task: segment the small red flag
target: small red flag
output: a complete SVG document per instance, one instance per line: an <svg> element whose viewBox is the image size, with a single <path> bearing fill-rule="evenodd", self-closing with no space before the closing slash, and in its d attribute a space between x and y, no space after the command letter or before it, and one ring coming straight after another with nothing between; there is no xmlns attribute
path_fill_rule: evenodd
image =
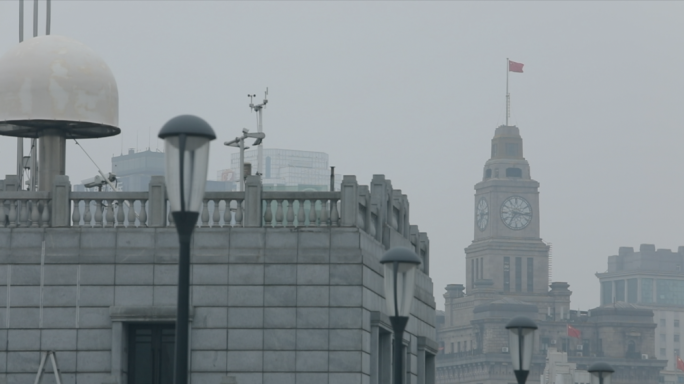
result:
<svg viewBox="0 0 684 384"><path fill-rule="evenodd" d="M581 337L581 332L577 329L569 325L567 325L567 333L568 337L571 337L580 339Z"/></svg>
<svg viewBox="0 0 684 384"><path fill-rule="evenodd" d="M523 73L523 68L524 64L515 62L509 60L509 71L512 72Z"/></svg>
<svg viewBox="0 0 684 384"><path fill-rule="evenodd" d="M677 358L677 369L684 371L684 362L678 355Z"/></svg>

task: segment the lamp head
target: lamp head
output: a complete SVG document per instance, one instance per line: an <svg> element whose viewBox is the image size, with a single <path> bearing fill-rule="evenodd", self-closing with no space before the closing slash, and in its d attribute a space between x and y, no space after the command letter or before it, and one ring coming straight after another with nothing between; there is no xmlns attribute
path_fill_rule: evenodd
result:
<svg viewBox="0 0 684 384"><path fill-rule="evenodd" d="M523 379L523 383L529 373L531 363L534 344L534 334L538 327L534 321L524 316L520 316L511 320L505 327L509 332L509 353L510 351L514 371L519 380Z"/></svg>
<svg viewBox="0 0 684 384"><path fill-rule="evenodd" d="M172 212L198 212L203 198L207 175L209 155L209 142L217 137L208 123L199 117L191 115L182 115L169 120L161 129L157 137L165 140L165 157L166 161L165 168L167 190Z"/></svg>
<svg viewBox="0 0 684 384"><path fill-rule="evenodd" d="M415 272L421 261L414 251L408 248L400 247L396 247L391 249L384 254L380 261L384 266L384 278L385 298L388 312L390 316L401 317L409 317L415 286Z"/></svg>
<svg viewBox="0 0 684 384"><path fill-rule="evenodd" d="M611 376L614 372L614 369L608 364L604 362L596 362L590 366L587 370L591 375L591 384L611 384Z"/></svg>

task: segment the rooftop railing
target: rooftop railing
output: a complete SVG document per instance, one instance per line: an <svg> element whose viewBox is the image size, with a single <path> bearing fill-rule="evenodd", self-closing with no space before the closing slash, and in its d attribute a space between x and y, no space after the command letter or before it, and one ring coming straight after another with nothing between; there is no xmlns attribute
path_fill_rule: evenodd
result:
<svg viewBox="0 0 684 384"><path fill-rule="evenodd" d="M370 187L358 184L355 176L344 176L340 191L264 191L259 176L247 176L244 192L206 192L204 198L197 225L202 228L278 227L287 228L315 227L356 227L368 234L386 247L409 244L424 261L422 268L427 273L428 264L429 242L426 234L419 232L418 227L409 223L409 199L399 190L393 189L391 182L382 175L374 175ZM120 228L168 227L174 225L166 196L164 178L160 176L153 176L146 192L72 192L68 176L57 176L51 191L39 192L18 191L16 177L10 176L0 182L0 228L53 227Z"/></svg>

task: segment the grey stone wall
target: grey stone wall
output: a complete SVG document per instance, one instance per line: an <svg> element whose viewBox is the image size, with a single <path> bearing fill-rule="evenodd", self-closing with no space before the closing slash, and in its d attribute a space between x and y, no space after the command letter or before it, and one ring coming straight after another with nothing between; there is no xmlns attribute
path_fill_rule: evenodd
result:
<svg viewBox="0 0 684 384"><path fill-rule="evenodd" d="M239 384L371 383L378 378L370 371L375 352L371 318L384 313L383 272L378 261L387 247L359 228L260 228L198 228L193 236L191 286L191 367L193 383L219 383L227 375L236 377ZM55 350L65 383L127 382L127 326L132 323L173 321L175 316L178 240L174 228L0 228L0 378L4 374L9 384L33 383L38 367L41 351ZM410 383L427 383L424 377L434 377L434 362L425 364L427 356L436 353L434 322L435 305L430 277L418 271L416 295L405 339L409 352ZM416 247L399 234L390 237L393 245Z"/></svg>

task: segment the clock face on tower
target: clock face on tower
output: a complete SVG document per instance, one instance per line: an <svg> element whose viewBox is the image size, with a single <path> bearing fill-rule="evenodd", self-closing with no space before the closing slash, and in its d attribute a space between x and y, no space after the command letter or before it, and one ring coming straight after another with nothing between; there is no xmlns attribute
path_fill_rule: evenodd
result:
<svg viewBox="0 0 684 384"><path fill-rule="evenodd" d="M481 198L478 203L476 209L476 213L475 217L478 228L482 231L487 227L489 214L488 203L484 198Z"/></svg>
<svg viewBox="0 0 684 384"><path fill-rule="evenodd" d="M509 228L515 230L520 230L526 228L532 220L532 212L530 204L524 198L517 196L511 196L505 200L501 207L501 218L504 224Z"/></svg>

